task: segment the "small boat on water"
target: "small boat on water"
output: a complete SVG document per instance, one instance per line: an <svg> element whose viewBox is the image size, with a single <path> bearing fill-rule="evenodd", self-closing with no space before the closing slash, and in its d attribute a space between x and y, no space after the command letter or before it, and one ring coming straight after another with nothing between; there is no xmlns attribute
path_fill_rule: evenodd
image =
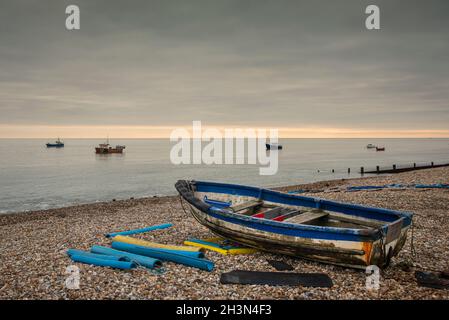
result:
<svg viewBox="0 0 449 320"><path fill-rule="evenodd" d="M46 144L47 148L55 147L56 148L64 147L64 144L60 139L59 137L54 143L48 143Z"/></svg>
<svg viewBox="0 0 449 320"><path fill-rule="evenodd" d="M266 150L281 150L283 148L281 144L275 143L266 143Z"/></svg>
<svg viewBox="0 0 449 320"><path fill-rule="evenodd" d="M405 242L407 233L412 221L412 214L410 213L343 203L316 198L289 194L255 187L211 182L179 180L174 186L181 196L181 201L185 201L189 204L190 212L196 220L217 235L261 250L294 256L326 263L357 268L364 268L369 265L376 265L382 268L388 266L391 258L399 253Z"/></svg>
<svg viewBox="0 0 449 320"><path fill-rule="evenodd" d="M123 145L116 145L116 147L115 148L109 145L109 139L107 139L107 142L99 145L98 147L95 147L95 150L96 154L112 154L117 153L122 154L124 149L127 147Z"/></svg>
<svg viewBox="0 0 449 320"><path fill-rule="evenodd" d="M385 147L376 147L376 151L385 151Z"/></svg>
<svg viewBox="0 0 449 320"><path fill-rule="evenodd" d="M365 147L368 149L372 149L376 148L376 146L370 143L371 144L369 144Z"/></svg>

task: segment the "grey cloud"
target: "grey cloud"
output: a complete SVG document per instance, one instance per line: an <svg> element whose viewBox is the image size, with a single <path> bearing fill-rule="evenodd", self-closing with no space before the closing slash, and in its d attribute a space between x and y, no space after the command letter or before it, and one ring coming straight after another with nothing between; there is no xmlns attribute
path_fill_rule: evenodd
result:
<svg viewBox="0 0 449 320"><path fill-rule="evenodd" d="M51 124L146 125L187 124L192 120L201 120L206 124L301 126L305 125L402 129L449 129L449 20L449 1L374 1L380 6L382 31L368 31L364 29L364 8L373 1L244 1L213 0L165 1L41 1L4 0L0 5L0 123L17 124ZM74 3L81 7L81 31L69 32L64 29L64 6Z"/></svg>

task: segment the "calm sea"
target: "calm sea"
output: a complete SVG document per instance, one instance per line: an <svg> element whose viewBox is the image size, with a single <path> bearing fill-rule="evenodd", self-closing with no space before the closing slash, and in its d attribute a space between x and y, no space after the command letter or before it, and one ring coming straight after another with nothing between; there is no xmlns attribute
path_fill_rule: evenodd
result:
<svg viewBox="0 0 449 320"><path fill-rule="evenodd" d="M65 147L60 149L48 149L44 146L47 140L2 139L0 143L0 213L45 209L83 203L157 195L175 195L174 183L179 179L197 179L239 183L267 187L341 178L356 177L361 166L372 167L376 165L387 166L429 162L442 163L449 162L449 139L285 139L281 141L284 147L279 153L279 170L275 176L259 176L259 165L172 165L169 156L170 150L173 145L169 140L158 139L112 140L111 144L125 144L125 154L99 155L94 154L94 147L103 140L65 140ZM366 149L368 143L386 146L386 152L378 152ZM349 166L352 171L350 175L346 172Z"/></svg>

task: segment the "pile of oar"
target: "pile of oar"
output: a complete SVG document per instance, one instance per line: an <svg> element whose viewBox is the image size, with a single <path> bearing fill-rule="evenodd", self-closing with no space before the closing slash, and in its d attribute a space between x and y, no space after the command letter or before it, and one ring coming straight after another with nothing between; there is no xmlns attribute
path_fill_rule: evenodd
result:
<svg viewBox="0 0 449 320"><path fill-rule="evenodd" d="M351 192L362 191L376 191L386 189L396 190L413 189L449 189L449 184L389 184L385 185L366 185L358 186L338 187L334 187L329 189L311 190L292 190L287 192L289 194L314 193L325 192L338 192L347 191Z"/></svg>
<svg viewBox="0 0 449 320"><path fill-rule="evenodd" d="M376 186L372 185L364 186L353 186L347 187L347 190L350 191L373 190L388 189L414 189L412 188L421 189L449 189L449 184L410 184L406 185L398 184L387 184L389 185L384 185Z"/></svg>
<svg viewBox="0 0 449 320"><path fill-rule="evenodd" d="M111 248L102 246L95 245L91 247L90 252L74 249L70 249L66 252L73 261L92 265L109 267L128 270L138 267L142 267L150 269L158 269L162 267L162 261L168 261L202 269L208 271L212 271L214 267L214 263L204 258L204 254L201 248L190 246L178 246L161 244L129 237L129 235L141 233L159 229L171 228L172 224L164 224L146 228L105 234L105 236L112 239Z"/></svg>

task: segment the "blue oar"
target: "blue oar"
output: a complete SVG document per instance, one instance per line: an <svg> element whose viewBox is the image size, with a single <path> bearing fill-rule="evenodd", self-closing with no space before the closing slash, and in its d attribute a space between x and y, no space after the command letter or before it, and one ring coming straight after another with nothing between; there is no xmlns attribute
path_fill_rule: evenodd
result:
<svg viewBox="0 0 449 320"><path fill-rule="evenodd" d="M188 256L184 254L176 253L165 250L161 250L158 248L152 248L141 246L120 242L112 242L112 248L122 251L126 251L135 254L142 255L163 260L170 261L190 266L209 271L212 271L214 267L214 263L206 259L199 258Z"/></svg>
<svg viewBox="0 0 449 320"><path fill-rule="evenodd" d="M162 265L161 261L157 259L145 256L135 254L127 252L121 251L106 247L95 245L91 247L91 252L101 255L107 255L114 256L122 258L126 258L126 259L139 265L151 269L159 267Z"/></svg>
<svg viewBox="0 0 449 320"><path fill-rule="evenodd" d="M105 234L106 237L111 238L117 235L129 235L142 233L155 230L168 228L172 226L174 224L168 223L166 224L156 225L154 226L138 229L131 230L118 232Z"/></svg>
<svg viewBox="0 0 449 320"><path fill-rule="evenodd" d="M92 265L99 266L109 267L128 270L136 267L136 264L132 262L120 261L110 260L98 258L90 257L92 256L82 255L78 255L76 254L69 257L73 260L73 261Z"/></svg>

